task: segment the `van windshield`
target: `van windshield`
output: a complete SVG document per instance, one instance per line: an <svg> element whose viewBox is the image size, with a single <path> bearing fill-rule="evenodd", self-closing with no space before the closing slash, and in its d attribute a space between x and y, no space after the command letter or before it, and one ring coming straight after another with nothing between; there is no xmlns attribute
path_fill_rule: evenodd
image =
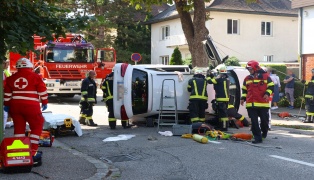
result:
<svg viewBox="0 0 314 180"><path fill-rule="evenodd" d="M146 72L136 69L134 69L132 75L132 107L133 113L134 115L139 114L146 113L148 108L148 76Z"/></svg>
<svg viewBox="0 0 314 180"><path fill-rule="evenodd" d="M93 62L93 50L91 49L85 49L73 47L68 47L63 49L59 48L48 48L46 54L46 61L49 62L54 62L61 63L59 62L72 63L89 63Z"/></svg>

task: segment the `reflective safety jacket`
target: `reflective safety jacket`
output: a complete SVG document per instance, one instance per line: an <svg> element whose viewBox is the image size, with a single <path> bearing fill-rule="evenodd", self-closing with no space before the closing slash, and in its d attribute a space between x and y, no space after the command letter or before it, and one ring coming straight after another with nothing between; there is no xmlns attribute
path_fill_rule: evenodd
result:
<svg viewBox="0 0 314 180"><path fill-rule="evenodd" d="M268 74L263 70L259 70L258 72L253 75L249 75L244 79L242 89L242 95L241 99L246 101L246 107L249 108L269 108L270 106L269 100L265 100L264 97L265 94L269 96L273 93L274 88L274 84Z"/></svg>
<svg viewBox="0 0 314 180"><path fill-rule="evenodd" d="M112 78L107 78L103 81L102 86L102 88L104 101L106 101L112 99L113 99L113 82Z"/></svg>
<svg viewBox="0 0 314 180"><path fill-rule="evenodd" d="M307 90L305 94L305 98L309 99L314 100L313 98L314 96L314 76L312 76L311 81L305 83L306 86L308 86Z"/></svg>
<svg viewBox="0 0 314 180"><path fill-rule="evenodd" d="M230 80L229 80L227 75L225 74L220 74L218 77L214 78L207 77L207 83L215 85L214 86L214 88L216 95L215 95L217 103L218 102L229 102L229 90Z"/></svg>
<svg viewBox="0 0 314 180"><path fill-rule="evenodd" d="M48 98L47 89L45 84L36 73L33 72L31 68L22 68L18 70L19 71L6 79L6 85L4 89L4 105L7 106L12 106L10 105L19 106L24 106L27 104L38 104L39 106L40 101L43 105L48 103Z"/></svg>
<svg viewBox="0 0 314 180"><path fill-rule="evenodd" d="M96 103L98 102L96 101L97 87L95 81L89 77L85 78L82 82L81 91L81 101L85 101L89 102L97 104Z"/></svg>
<svg viewBox="0 0 314 180"><path fill-rule="evenodd" d="M187 89L191 94L189 99L192 100L206 100L206 102L208 98L207 91L207 83L204 76L200 74L195 74L192 79L189 80Z"/></svg>

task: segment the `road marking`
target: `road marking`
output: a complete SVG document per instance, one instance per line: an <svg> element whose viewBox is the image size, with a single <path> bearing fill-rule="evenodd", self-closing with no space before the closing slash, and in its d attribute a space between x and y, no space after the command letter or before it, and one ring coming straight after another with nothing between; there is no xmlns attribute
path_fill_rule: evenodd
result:
<svg viewBox="0 0 314 180"><path fill-rule="evenodd" d="M294 162L299 164L306 165L312 167L314 167L314 164L305 162L303 161L301 161L293 159L280 156L274 155L270 155L271 157L284 160Z"/></svg>
<svg viewBox="0 0 314 180"><path fill-rule="evenodd" d="M209 141L211 140L207 141L210 143L219 144L222 142L214 141Z"/></svg>

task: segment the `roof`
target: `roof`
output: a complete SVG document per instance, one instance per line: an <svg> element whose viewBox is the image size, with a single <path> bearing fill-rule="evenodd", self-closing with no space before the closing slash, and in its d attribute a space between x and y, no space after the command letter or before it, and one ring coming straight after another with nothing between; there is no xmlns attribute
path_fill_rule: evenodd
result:
<svg viewBox="0 0 314 180"><path fill-rule="evenodd" d="M298 10L294 9L291 9L291 0L257 0L257 3L246 3L246 0L213 0L209 3L205 3L206 9L208 11L230 12L233 13L256 14L264 15L279 16L298 17ZM179 17L174 4L164 11L158 14L148 21L147 24L151 24L168 20L180 18Z"/></svg>

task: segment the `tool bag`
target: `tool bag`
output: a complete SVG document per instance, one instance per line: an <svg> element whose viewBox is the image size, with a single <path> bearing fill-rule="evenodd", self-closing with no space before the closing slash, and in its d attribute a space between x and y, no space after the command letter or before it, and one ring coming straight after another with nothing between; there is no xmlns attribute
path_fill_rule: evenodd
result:
<svg viewBox="0 0 314 180"><path fill-rule="evenodd" d="M51 131L42 131L42 132L39 139L39 146L42 147L51 147L54 140L54 136L49 132ZM25 135L29 137L31 133L30 129L29 131L28 129L25 134Z"/></svg>

